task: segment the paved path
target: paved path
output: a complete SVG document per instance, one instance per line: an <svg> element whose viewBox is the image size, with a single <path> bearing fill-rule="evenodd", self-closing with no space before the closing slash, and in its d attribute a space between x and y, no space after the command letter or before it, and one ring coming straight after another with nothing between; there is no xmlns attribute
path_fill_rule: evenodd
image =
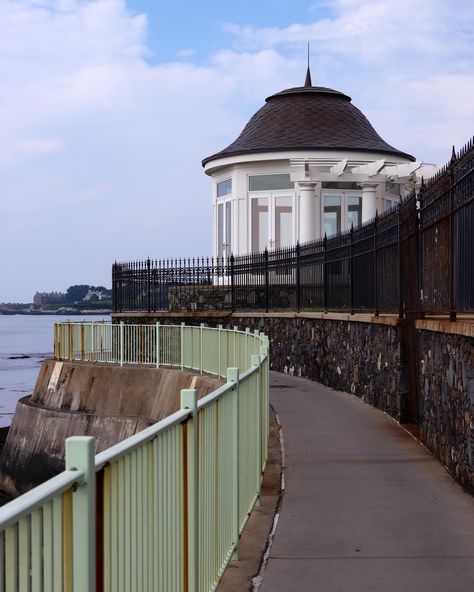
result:
<svg viewBox="0 0 474 592"><path fill-rule="evenodd" d="M463 492L434 458L392 420L349 394L337 392L307 380L272 372L271 400L282 422L286 453L286 489L277 530L267 567L263 576L262 592L426 592L474 592L474 498Z"/></svg>

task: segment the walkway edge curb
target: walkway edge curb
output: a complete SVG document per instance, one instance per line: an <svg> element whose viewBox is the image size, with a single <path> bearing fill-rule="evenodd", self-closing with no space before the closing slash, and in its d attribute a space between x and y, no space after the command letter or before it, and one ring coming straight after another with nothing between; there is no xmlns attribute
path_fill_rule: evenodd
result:
<svg viewBox="0 0 474 592"><path fill-rule="evenodd" d="M280 446L281 471L280 478L280 491L271 529L268 536L267 542L259 569L257 575L252 578L252 583L251 592L260 592L263 579L263 574L267 565L276 531L278 526L282 503L285 492L285 472L286 464L284 436L279 416L272 404L269 404L274 414L277 426L278 426L278 438Z"/></svg>

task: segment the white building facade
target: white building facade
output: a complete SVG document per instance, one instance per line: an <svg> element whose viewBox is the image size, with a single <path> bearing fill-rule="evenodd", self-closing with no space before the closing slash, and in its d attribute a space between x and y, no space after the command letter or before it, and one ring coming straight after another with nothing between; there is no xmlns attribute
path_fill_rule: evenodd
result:
<svg viewBox="0 0 474 592"><path fill-rule="evenodd" d="M213 256L224 257L273 249L311 241L349 229L367 221L396 204L421 181L421 175L431 176L436 168L416 161L414 157L398 150L384 142L361 112L352 105L350 97L337 91L312 86L308 71L305 86L286 90L268 98L265 105L253 116L240 135L229 147L203 160L204 170L213 180Z"/></svg>

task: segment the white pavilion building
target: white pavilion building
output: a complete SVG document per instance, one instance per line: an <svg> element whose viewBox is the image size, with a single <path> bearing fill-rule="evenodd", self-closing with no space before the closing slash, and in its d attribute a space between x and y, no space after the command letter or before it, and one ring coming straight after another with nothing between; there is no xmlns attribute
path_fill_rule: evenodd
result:
<svg viewBox="0 0 474 592"><path fill-rule="evenodd" d="M267 98L266 103L249 121L237 139L225 149L203 160L204 171L213 179L213 255L222 257L272 249L313 240L355 227L396 204L421 181L421 176L430 177L438 167L417 161L414 157L387 144L377 133L366 117L351 102L351 97L332 89L312 86L309 67L304 86L284 90Z"/></svg>

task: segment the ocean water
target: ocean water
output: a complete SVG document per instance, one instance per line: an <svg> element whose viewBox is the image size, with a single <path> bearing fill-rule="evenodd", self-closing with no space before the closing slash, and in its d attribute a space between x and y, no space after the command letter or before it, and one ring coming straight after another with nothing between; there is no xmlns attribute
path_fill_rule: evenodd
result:
<svg viewBox="0 0 474 592"><path fill-rule="evenodd" d="M53 324L55 320L62 321L68 320L65 316L43 315L39 316L17 315L0 315L0 427L10 425L18 399L31 394L34 388L42 360L53 353ZM103 317L87 316L87 321L104 319L109 321L111 317ZM70 319L79 321L81 317Z"/></svg>

